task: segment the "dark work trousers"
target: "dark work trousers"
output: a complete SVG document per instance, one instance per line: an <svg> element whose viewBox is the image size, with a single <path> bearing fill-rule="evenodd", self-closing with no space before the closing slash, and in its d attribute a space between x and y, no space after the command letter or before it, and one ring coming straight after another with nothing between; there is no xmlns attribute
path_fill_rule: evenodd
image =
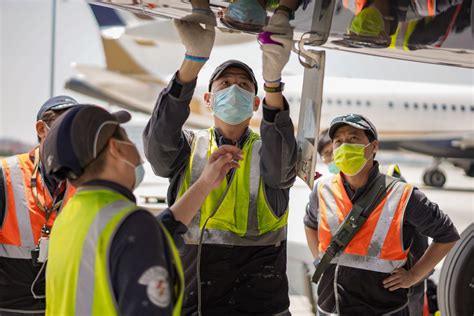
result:
<svg viewBox="0 0 474 316"><path fill-rule="evenodd" d="M423 311L425 292L425 281L424 281L419 284L414 286L412 290L413 291L410 291L408 296L409 302L409 308L410 316L421 316L423 315Z"/></svg>
<svg viewBox="0 0 474 316"><path fill-rule="evenodd" d="M203 316L224 315L289 315L288 309L289 305L288 282L286 274L286 241L277 246L237 247L233 246L202 245L201 265L202 305L201 311ZM196 262L197 246L185 245L181 251L186 280L186 287L183 311L183 315L197 315L198 296L197 291Z"/></svg>

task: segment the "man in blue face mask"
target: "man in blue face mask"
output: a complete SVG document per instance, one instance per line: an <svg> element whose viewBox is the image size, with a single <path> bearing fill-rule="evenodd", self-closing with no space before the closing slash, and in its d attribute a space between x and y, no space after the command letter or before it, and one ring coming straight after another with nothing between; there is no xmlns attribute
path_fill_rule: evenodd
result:
<svg viewBox="0 0 474 316"><path fill-rule="evenodd" d="M296 144L293 125L289 116L289 106L282 94L281 72L289 58L292 41L292 30L288 29L285 34L271 37L280 44L262 44L263 70L265 97L261 103L257 95L258 85L252 69L242 61L228 60L217 67L210 78L208 92L204 94L205 105L213 112L214 124L208 130L192 131L182 128L190 112L189 105L195 89L197 76L207 60L212 49L214 36L214 27L204 27L185 21L176 21L177 28L187 52L181 67L169 84L160 95L152 116L144 132L145 153L157 175L170 178L167 202L179 201L201 172L202 166L211 153L227 143L241 149L243 158L239 170L228 174L225 181L209 195L190 225L181 254L185 269L186 287L183 311L185 315L246 315L250 314L287 315L289 306L288 285L286 274L286 234L289 190L296 177ZM260 136L249 128L251 117L259 108L263 108L263 118L260 129Z"/></svg>

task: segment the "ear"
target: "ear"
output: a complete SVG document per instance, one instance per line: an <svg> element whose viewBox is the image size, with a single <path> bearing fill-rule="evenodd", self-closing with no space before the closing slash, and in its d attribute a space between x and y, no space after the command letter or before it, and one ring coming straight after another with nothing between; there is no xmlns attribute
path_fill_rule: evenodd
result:
<svg viewBox="0 0 474 316"><path fill-rule="evenodd" d="M376 139L375 141L374 139L373 143L372 147L373 145L372 157L375 158L375 156L378 151L379 145L379 143Z"/></svg>
<svg viewBox="0 0 474 316"><path fill-rule="evenodd" d="M36 122L35 127L37 134L38 138L39 136L40 140L43 140L46 136L48 131L45 125L45 122L41 120L40 120Z"/></svg>
<svg viewBox="0 0 474 316"><path fill-rule="evenodd" d="M114 138L110 138L107 143L107 150L109 150L110 154L116 158L123 156L123 153L122 146L120 146L118 142L116 142Z"/></svg>
<svg viewBox="0 0 474 316"><path fill-rule="evenodd" d="M205 92L203 96L203 98L205 102L206 107L208 108L212 108L211 101L211 94L209 92Z"/></svg>
<svg viewBox="0 0 474 316"><path fill-rule="evenodd" d="M254 101L254 111L257 111L260 105L261 101L259 97L257 96L255 96Z"/></svg>

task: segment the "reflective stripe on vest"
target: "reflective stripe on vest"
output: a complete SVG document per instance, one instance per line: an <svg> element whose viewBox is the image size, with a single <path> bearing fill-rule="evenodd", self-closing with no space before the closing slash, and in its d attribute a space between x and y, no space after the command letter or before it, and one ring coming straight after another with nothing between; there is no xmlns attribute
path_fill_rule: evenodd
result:
<svg viewBox="0 0 474 316"><path fill-rule="evenodd" d="M236 170L230 184L231 186L222 204L228 203L230 198L241 199L230 207L234 208L231 215L226 208L219 209L214 217L209 220L203 239L203 243L246 246L273 245L286 239L286 228L288 211L280 218L276 217L266 201L263 182L260 176L260 155L261 141L256 133L251 132L249 138L243 146L244 160L240 162L241 167ZM212 151L218 148L214 138L214 129L207 130L199 131L195 134L188 166L181 179L180 189L178 193L178 199L198 179L203 170ZM212 200L212 194L224 190L225 184L213 191L203 204L202 208L193 219L184 238L185 242L189 244L198 244L201 229L207 218L202 218L203 208L218 202ZM241 181L247 196L243 197L238 193L240 188L236 188L237 178ZM248 206L239 210L237 203L244 203L248 198ZM227 223L224 218L228 216L231 220ZM243 218L237 216L245 216L246 222L242 223Z"/></svg>
<svg viewBox="0 0 474 316"><path fill-rule="evenodd" d="M137 206L118 193L104 188L81 188L64 209L56 222L52 232L50 242L49 259L47 267L46 282L47 315L118 315L117 302L114 295L109 268L110 248L116 233L125 219L138 210ZM180 261L177 261L178 252L168 232L164 230L166 241L172 252L174 266L180 279L179 292L175 294L178 300L174 306L173 315L180 315L182 300L184 293L184 274Z"/></svg>
<svg viewBox="0 0 474 316"><path fill-rule="evenodd" d="M171 235L163 224L160 221L159 223L166 237L167 241L172 253L173 263L176 269L175 269L178 275L179 283L176 284L175 289L175 295L177 299L174 305L173 316L180 316L181 312L184 295L185 283L184 270L183 270L179 252L175 245L174 241Z"/></svg>
<svg viewBox="0 0 474 316"><path fill-rule="evenodd" d="M436 13L436 0L413 0L414 4L418 13L419 14L423 16L434 16Z"/></svg>
<svg viewBox="0 0 474 316"><path fill-rule="evenodd" d="M112 218L118 214L124 212L121 218L116 225L113 233L110 239L105 242L110 243L116 230L127 216L131 214L137 207L128 200L118 200L108 205L97 213L97 215L89 228L86 239L83 244L76 289L75 315L92 315L94 311L93 309L94 297L98 294L94 290L96 283L96 276L101 277L105 271L110 291L108 292L109 296L106 302L113 302L115 306L109 306L105 309L99 308L103 311L110 311L114 310L117 314L117 304L112 292L111 280L108 265L109 253L105 254L106 258L102 262L108 264L104 267L100 267L101 272L97 271L96 261L96 257L105 255L97 252L99 240L107 224L109 224ZM106 248L110 251L110 245ZM101 297L96 298L101 300Z"/></svg>
<svg viewBox="0 0 474 316"><path fill-rule="evenodd" d="M399 23L395 32L391 37L391 41L389 47L390 48L396 48L408 51L410 50L409 43L410 38L418 22L418 20L412 20L414 21L405 22L401 22Z"/></svg>
<svg viewBox="0 0 474 316"><path fill-rule="evenodd" d="M406 261L408 250L403 249L402 230L404 212L413 189L411 185L400 182L391 190L374 210L362 227L343 251L336 257L331 262L355 268L387 273L403 265ZM339 175L323 182L318 187L318 193L320 205L318 233L320 244L320 254L322 255L328 246L332 237L336 232L340 224L349 213L352 205L343 186L341 177Z"/></svg>
<svg viewBox="0 0 474 316"><path fill-rule="evenodd" d="M356 16L362 10L366 2L366 0L343 0L343 6L354 13Z"/></svg>
<svg viewBox="0 0 474 316"><path fill-rule="evenodd" d="M22 171L20 163L20 156L14 156L2 161L2 168L4 173L6 198L6 220L0 232L0 256L12 258L27 259L31 258L31 251L35 246L30 218L28 203L26 195L27 193L23 179Z"/></svg>
<svg viewBox="0 0 474 316"><path fill-rule="evenodd" d="M37 204L31 188L31 182L34 166L29 153L25 153L2 160L1 164L5 185L4 189L6 198L6 206L4 222L0 231L0 257L4 257L20 259L31 259L31 250L35 248L37 242L41 235L41 229L45 223L46 219L46 214ZM40 175L37 179L38 198L41 205L52 206L53 200ZM75 191L74 187L68 184L61 208L65 205L68 199L73 195ZM51 214L47 224L51 227L54 222L56 216L56 212Z"/></svg>

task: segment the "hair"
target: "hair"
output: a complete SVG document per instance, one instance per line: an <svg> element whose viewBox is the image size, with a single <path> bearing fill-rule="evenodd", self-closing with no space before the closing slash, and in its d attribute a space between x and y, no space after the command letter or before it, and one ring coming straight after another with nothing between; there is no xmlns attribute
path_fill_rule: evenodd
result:
<svg viewBox="0 0 474 316"><path fill-rule="evenodd" d="M92 161L85 167L82 175L78 178L70 181L76 187L94 179L105 170L108 155L107 154L108 150L109 142L107 142L106 146L103 147L99 153L96 158ZM120 125L118 125L113 135L109 139L125 140L125 136L120 127Z"/></svg>
<svg viewBox="0 0 474 316"><path fill-rule="evenodd" d="M321 131L317 145L317 150L320 155L322 154L322 151L327 144L331 144L332 142L329 136L329 131L328 129L324 129L326 130Z"/></svg>

